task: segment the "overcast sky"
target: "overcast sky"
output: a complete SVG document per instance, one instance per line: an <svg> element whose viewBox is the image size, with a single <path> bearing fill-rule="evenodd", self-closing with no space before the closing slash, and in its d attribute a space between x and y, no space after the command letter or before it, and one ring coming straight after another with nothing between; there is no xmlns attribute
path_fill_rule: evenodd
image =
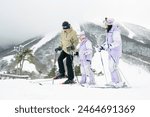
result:
<svg viewBox="0 0 150 117"><path fill-rule="evenodd" d="M112 17L117 20L124 22L128 22L144 26L145 27L150 29L150 12L149 14L150 9L149 0L0 0L0 40L1 44L17 42L18 40L21 42L27 39L56 30L61 31L61 25L64 20L67 20L71 22L69 23L80 23L88 20L89 21L94 21L99 22L107 16L108 17Z"/></svg>

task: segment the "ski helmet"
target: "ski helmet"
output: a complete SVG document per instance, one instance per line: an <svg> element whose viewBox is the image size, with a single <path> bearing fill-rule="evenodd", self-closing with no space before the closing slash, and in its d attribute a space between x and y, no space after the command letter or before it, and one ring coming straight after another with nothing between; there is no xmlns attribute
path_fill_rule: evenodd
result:
<svg viewBox="0 0 150 117"><path fill-rule="evenodd" d="M66 21L65 20L62 24L63 29L69 29L70 28L70 24Z"/></svg>
<svg viewBox="0 0 150 117"><path fill-rule="evenodd" d="M114 23L114 19L112 18L107 18L106 23L108 25L113 25Z"/></svg>

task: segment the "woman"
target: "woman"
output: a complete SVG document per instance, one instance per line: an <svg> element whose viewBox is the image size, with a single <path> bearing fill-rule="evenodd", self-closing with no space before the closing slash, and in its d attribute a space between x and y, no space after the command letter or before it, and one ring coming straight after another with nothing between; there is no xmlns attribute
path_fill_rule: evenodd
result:
<svg viewBox="0 0 150 117"><path fill-rule="evenodd" d="M114 19L108 18L106 19L105 17L105 23L107 26L106 40L104 44L101 45L100 49L101 50L99 51L104 50L108 51L109 65L109 69L111 76L111 82L112 83L108 84L114 87L122 87L124 84L121 79L119 74L118 69L119 60L121 56L122 52L122 41L119 28L118 25L117 26L114 22Z"/></svg>

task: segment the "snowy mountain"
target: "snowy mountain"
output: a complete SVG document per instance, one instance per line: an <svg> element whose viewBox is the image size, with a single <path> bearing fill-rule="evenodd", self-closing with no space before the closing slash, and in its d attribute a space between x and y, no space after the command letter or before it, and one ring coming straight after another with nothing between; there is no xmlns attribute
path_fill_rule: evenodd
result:
<svg viewBox="0 0 150 117"><path fill-rule="evenodd" d="M123 44L123 54L122 59L128 63L132 64L139 65L147 70L150 70L150 52L149 54L150 48L150 30L147 29L143 27L137 25L126 23L122 23L118 24L120 27L122 36ZM49 72L53 65L54 53L55 52L54 50L59 44L60 33L59 31L57 32L51 32L43 37L37 37L24 42L24 43L20 44L24 46L24 48L29 48L33 50L33 54L35 55L36 59L35 65L37 70L37 71L41 71L42 73L46 74ZM92 41L93 47L97 45L97 44L101 44L104 42L105 38L105 29L101 26L100 25L89 22L73 27L75 30L81 28L79 29L84 30L89 39ZM3 66L5 65L1 64L5 61L7 63L9 62L3 58L4 56L13 55L16 53L13 50L13 48L10 48L0 53L1 60L0 61L0 65ZM1 71L6 70L7 68L7 64L6 67L1 67ZM58 54L59 54L58 52L57 56L58 58Z"/></svg>
<svg viewBox="0 0 150 117"><path fill-rule="evenodd" d="M43 38L43 36L37 36L39 37L35 37L25 41L24 42L17 45L12 46L6 49L2 49L4 50L0 52L0 58L4 57L5 56L15 54L14 50L14 46L24 45L23 46L25 47L23 48L28 48L33 47L31 46L35 44Z"/></svg>
<svg viewBox="0 0 150 117"><path fill-rule="evenodd" d="M147 69L149 72L150 68L150 52L149 54L150 48L150 30L145 28L141 26L136 25L127 23L125 23L126 28L130 29L130 31L131 31L133 35L134 33L133 38L130 38L123 34L122 36L123 38L123 52L125 56L123 57L131 63L135 63L134 64L142 66L142 67Z"/></svg>

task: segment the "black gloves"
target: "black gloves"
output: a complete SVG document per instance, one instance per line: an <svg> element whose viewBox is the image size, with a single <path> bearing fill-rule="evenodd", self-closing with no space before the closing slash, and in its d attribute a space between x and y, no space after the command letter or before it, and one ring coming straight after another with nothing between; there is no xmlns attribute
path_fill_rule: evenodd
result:
<svg viewBox="0 0 150 117"><path fill-rule="evenodd" d="M79 52L77 52L73 55L75 56L79 56Z"/></svg>
<svg viewBox="0 0 150 117"><path fill-rule="evenodd" d="M55 48L55 52L62 50L62 47L58 46L60 47Z"/></svg>
<svg viewBox="0 0 150 117"><path fill-rule="evenodd" d="M71 47L71 50L75 50L75 48L73 44Z"/></svg>
<svg viewBox="0 0 150 117"><path fill-rule="evenodd" d="M75 50L75 49L74 45L67 47L67 51L70 52L71 50Z"/></svg>
<svg viewBox="0 0 150 117"><path fill-rule="evenodd" d="M102 51L100 50L105 50L103 46L100 46L99 51L100 52Z"/></svg>

